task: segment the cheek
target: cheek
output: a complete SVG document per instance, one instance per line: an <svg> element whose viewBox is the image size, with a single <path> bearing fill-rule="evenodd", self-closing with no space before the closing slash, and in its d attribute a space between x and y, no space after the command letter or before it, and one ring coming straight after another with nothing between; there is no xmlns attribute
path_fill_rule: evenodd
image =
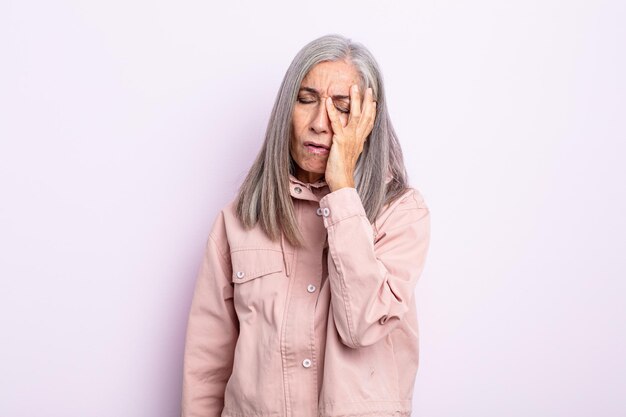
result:
<svg viewBox="0 0 626 417"><path fill-rule="evenodd" d="M295 117L292 120L292 131L290 141L290 152L292 156L299 151L299 144L303 141L301 132L302 130L298 122Z"/></svg>
<svg viewBox="0 0 626 417"><path fill-rule="evenodd" d="M292 124L295 132L300 132L304 130L308 126L310 118L310 112L303 108L295 107L292 118Z"/></svg>
<svg viewBox="0 0 626 417"><path fill-rule="evenodd" d="M294 131L294 132L298 132L300 129L301 124L302 126L302 119L301 115L294 113L292 120L292 124Z"/></svg>

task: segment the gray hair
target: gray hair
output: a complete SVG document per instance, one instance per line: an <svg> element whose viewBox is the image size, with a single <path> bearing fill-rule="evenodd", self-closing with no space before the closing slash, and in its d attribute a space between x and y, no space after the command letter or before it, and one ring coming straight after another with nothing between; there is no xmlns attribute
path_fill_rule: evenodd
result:
<svg viewBox="0 0 626 417"><path fill-rule="evenodd" d="M273 242L283 235L294 247L302 247L305 243L299 229L289 188L289 174L295 175L295 162L290 154L289 146L292 135L292 112L302 80L316 64L327 61L347 61L354 65L361 78L360 92L371 86L377 104L374 126L364 145L355 167L355 187L360 197L368 219L373 223L383 206L393 201L407 190L407 176L400 144L389 117L387 108L382 75L376 61L368 49L361 44L338 34L330 34L311 41L298 52L286 72L276 98L265 134L265 140L256 158L240 188L235 203L237 216L245 228L251 228L259 221L261 228ZM388 175L392 179L388 182L384 181Z"/></svg>

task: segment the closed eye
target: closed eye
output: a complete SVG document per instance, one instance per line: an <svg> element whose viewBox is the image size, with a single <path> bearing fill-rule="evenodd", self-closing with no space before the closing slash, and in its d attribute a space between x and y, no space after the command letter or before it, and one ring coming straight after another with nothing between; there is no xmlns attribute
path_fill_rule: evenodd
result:
<svg viewBox="0 0 626 417"><path fill-rule="evenodd" d="M311 104L316 102L318 100L312 99L307 99L299 97L297 98L297 102L298 102L302 104ZM350 114L350 110L343 107L340 107L336 105L335 106L339 112L346 114Z"/></svg>

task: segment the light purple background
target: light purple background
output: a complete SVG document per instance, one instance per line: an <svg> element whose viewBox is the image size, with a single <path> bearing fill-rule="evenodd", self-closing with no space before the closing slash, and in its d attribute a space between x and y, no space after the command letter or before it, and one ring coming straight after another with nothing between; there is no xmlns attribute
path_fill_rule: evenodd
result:
<svg viewBox="0 0 626 417"><path fill-rule="evenodd" d="M378 59L385 77L391 116L402 143L411 183L423 192L432 214L432 241L427 265L418 287L421 356L412 414L419 417L626 416L626 220L626 120L626 7L623 1L430 1L408 2L357 1L267 2L4 0L0 5L0 415L16 417L170 417L179 415L183 338L195 278L209 228L218 210L231 199L259 149L278 86L293 56L307 42L325 33L339 32L366 44Z"/></svg>

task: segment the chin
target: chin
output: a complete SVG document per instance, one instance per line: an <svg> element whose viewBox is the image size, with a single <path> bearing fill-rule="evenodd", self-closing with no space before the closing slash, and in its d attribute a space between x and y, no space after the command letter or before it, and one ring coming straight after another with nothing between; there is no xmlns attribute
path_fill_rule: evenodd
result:
<svg viewBox="0 0 626 417"><path fill-rule="evenodd" d="M327 163L326 162L322 162L318 160L310 160L306 161L302 161L304 162L301 164L296 164L302 169L308 172L320 174L325 172L326 167Z"/></svg>
<svg viewBox="0 0 626 417"><path fill-rule="evenodd" d="M320 174L324 174L325 172L325 167L320 168L318 167L316 168L307 168L306 170L311 173Z"/></svg>

